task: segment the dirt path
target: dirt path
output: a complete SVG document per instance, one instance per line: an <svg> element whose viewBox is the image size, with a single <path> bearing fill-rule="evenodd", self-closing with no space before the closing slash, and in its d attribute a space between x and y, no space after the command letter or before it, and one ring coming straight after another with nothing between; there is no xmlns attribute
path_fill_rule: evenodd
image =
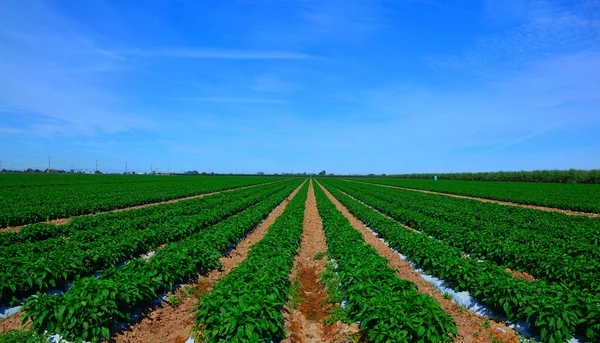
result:
<svg viewBox="0 0 600 343"><path fill-rule="evenodd" d="M396 270L399 277L415 284L419 292L433 296L445 312L451 316L455 322L459 333L456 342L473 343L493 342L492 338L503 342L516 343L520 342L513 329L502 323L498 323L479 316L474 312L461 307L450 299L444 299L443 294L426 281L416 272L412 268L410 264L402 259L380 240L376 237L336 199L325 189L319 184L320 187L324 190L328 197L335 205L348 219L353 227L361 233L366 242L373 246L381 256L385 257L388 261L388 265Z"/></svg>
<svg viewBox="0 0 600 343"><path fill-rule="evenodd" d="M229 189L215 192L205 193L197 195L186 197L181 198L177 198L165 201L151 203L130 207L117 209L89 214L74 216L67 218L59 218L51 220L44 222L49 224L62 225L66 224L75 218L87 216L96 216L102 214L119 212L133 210L170 203L193 199L200 198L217 194L222 193L230 192L269 184L286 181L285 179L280 181L276 181L254 185L247 186ZM0 232L18 232L24 227L31 224L26 225L9 227L4 228L0 228Z"/></svg>
<svg viewBox="0 0 600 343"><path fill-rule="evenodd" d="M338 189L338 191L347 196L357 201L376 212L389 219L395 221L399 225L409 230L414 231L418 233L422 233L421 232L412 228L401 223L395 219L383 213L369 205L342 191ZM509 268L506 268L506 271L515 277L523 279L526 281L536 281L537 279L533 276L525 272L515 271ZM467 258L467 256L464 257Z"/></svg>
<svg viewBox="0 0 600 343"><path fill-rule="evenodd" d="M301 243L298 253L295 258L290 278L291 282L299 284L297 303L294 308L285 307L284 312L286 323L287 338L282 342L286 343L319 342L343 342L346 337L358 330L357 327L353 330L341 323L324 325L322 321L328 317L331 305L327 304L328 296L324 287L319 281L318 275L325 271L326 258L315 259L316 254L327 252L326 243L321 221L316 205L316 200L312 181L309 186L308 195L305 205L305 211L303 225L304 229Z"/></svg>
<svg viewBox="0 0 600 343"><path fill-rule="evenodd" d="M119 342L128 343L184 343L189 337L194 321L194 312L199 296L210 291L215 282L223 278L240 263L245 260L251 247L263 238L268 229L283 212L289 202L298 192L304 183L290 194L286 200L280 205L227 255L220 258L222 265L220 269L211 271L205 276L199 276L197 280L182 287L171 295L171 299L180 299L180 303L175 307L166 302L156 308L149 311L143 319L129 326L124 330L116 334L111 338L110 342L115 343Z"/></svg>
<svg viewBox="0 0 600 343"><path fill-rule="evenodd" d="M600 218L600 214L567 210L560 209L556 208L531 205L517 203L470 196L466 196L462 195L425 190L409 188L398 186L387 185L372 183L363 182L351 180L345 180L343 181L378 186L383 187L400 189L424 193L441 195L465 199L475 200L485 202L493 203L510 206L521 207L545 211L548 212L557 212L569 215L580 216L585 216L595 218Z"/></svg>

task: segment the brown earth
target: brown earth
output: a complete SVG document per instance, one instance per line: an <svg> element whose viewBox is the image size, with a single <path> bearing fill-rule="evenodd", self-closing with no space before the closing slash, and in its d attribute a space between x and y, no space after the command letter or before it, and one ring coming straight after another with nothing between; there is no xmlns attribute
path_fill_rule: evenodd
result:
<svg viewBox="0 0 600 343"><path fill-rule="evenodd" d="M175 308L166 302L146 313L143 319L126 327L123 331L117 333L111 338L110 343L122 342L127 343L162 343L166 342L183 343L190 337L190 332L194 323L194 311L200 296L210 291L215 282L223 278L240 263L245 260L252 245L261 240L267 232L269 228L282 213L289 202L297 193L302 185L296 189L262 222L231 251L220 259L222 265L220 269L211 271L206 276L198 276L195 282L190 283L182 287L169 296L183 299Z"/></svg>
<svg viewBox="0 0 600 343"><path fill-rule="evenodd" d="M328 296L323 284L319 280L318 275L325 271L326 258L315 259L316 254L327 252L326 242L319 214L317 209L312 180L311 181L305 206L305 211L303 225L304 229L299 250L294 260L294 264L290 277L291 281L299 284L297 303L293 308L289 305L284 308L284 315L286 322L287 338L282 342L286 343L319 342L346 342L349 336L359 331L357 325L351 327L340 322L332 324L324 325L323 321L329 317L329 310L335 305L327 303Z"/></svg>
<svg viewBox="0 0 600 343"><path fill-rule="evenodd" d="M340 211L347 217L353 227L361 233L366 242L374 247L380 255L386 258L390 267L395 269L399 277L415 284L419 292L431 295L439 304L443 310L453 318L459 333L455 340L456 342L473 343L494 342L492 338L503 342L518 343L519 340L514 330L501 323L479 316L474 312L465 308L461 308L458 304L448 299L444 299L443 294L437 289L422 278L417 272L413 270L410 264L404 260L370 232L363 223L355 217L335 198L325 189L319 184L336 207Z"/></svg>
<svg viewBox="0 0 600 343"><path fill-rule="evenodd" d="M0 333L5 333L14 330L16 330L29 327L31 323L32 322L28 320L28 321L23 327L22 322L22 317L21 313L19 313L12 316L4 319L0 319Z"/></svg>
<svg viewBox="0 0 600 343"><path fill-rule="evenodd" d="M43 222L49 224L62 225L67 223L71 221L72 219L85 216L96 216L102 214L126 211L139 209L147 207L193 199L200 198L217 194L222 193L230 192L238 190L260 186L285 181L284 179L280 181L276 181L254 185L247 186L235 188L214 192L201 194L193 196L186 197L173 199L165 201L150 203L141 205L101 212L96 213L77 216L73 216L68 218L60 218L47 221ZM26 225L0 228L0 232L18 232L24 227L31 224Z"/></svg>
<svg viewBox="0 0 600 343"><path fill-rule="evenodd" d="M515 271L509 268L506 268L506 271L512 275L516 278L524 279L526 281L536 281L537 279L533 276L528 273L519 271Z"/></svg>
<svg viewBox="0 0 600 343"><path fill-rule="evenodd" d="M383 213L369 205L340 190L338 191L347 196L355 200L368 207L374 211L391 220L393 220L401 226L409 230L414 231L418 231L414 229L399 222L395 219ZM524 279L526 281L536 281L537 279L533 276L525 272L515 271L509 268L505 270L516 278ZM466 256L463 256L463 258L470 258Z"/></svg>
<svg viewBox="0 0 600 343"><path fill-rule="evenodd" d="M409 188L398 186L386 185L356 181L352 180L343 180L345 181L378 186L382 187L402 189L405 190L425 193L441 195L459 198L475 200L485 202L493 203L510 206L529 208L539 210L550 212L557 212L569 215L579 216L596 217L600 217L600 214L560 209L556 208L531 205L483 198L468 196L425 190Z"/></svg>

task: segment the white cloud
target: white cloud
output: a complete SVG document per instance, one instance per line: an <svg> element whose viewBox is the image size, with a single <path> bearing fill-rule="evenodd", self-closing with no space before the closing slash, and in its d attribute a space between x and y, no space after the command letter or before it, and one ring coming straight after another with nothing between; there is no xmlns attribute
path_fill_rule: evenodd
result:
<svg viewBox="0 0 600 343"><path fill-rule="evenodd" d="M253 98L243 98L221 97L166 97L165 99L178 101L195 102L220 103L245 103L268 104L287 104L291 102L275 99Z"/></svg>
<svg viewBox="0 0 600 343"><path fill-rule="evenodd" d="M484 18L488 24L488 33L476 36L471 47L461 53L443 56L437 55L423 57L424 62L435 69L454 69L485 76L500 69L508 70L517 69L530 62L582 52L600 52L600 5L587 1L576 2L569 5L562 4L556 1L546 0L531 1L527 0L514 0L503 2L484 0Z"/></svg>
<svg viewBox="0 0 600 343"><path fill-rule="evenodd" d="M138 55L153 57L183 58L200 59L216 59L251 60L262 59L300 60L317 58L318 57L307 54L295 52L277 51L245 50L223 49L218 49L195 47L185 47L181 48L167 48L145 49L138 49L130 53Z"/></svg>
<svg viewBox="0 0 600 343"><path fill-rule="evenodd" d="M6 134L15 135L22 134L23 132L23 130L17 128L5 127L0 127L0 134Z"/></svg>
<svg viewBox="0 0 600 343"><path fill-rule="evenodd" d="M600 53L580 53L540 60L528 64L516 71L499 70L487 80L480 81L468 90L441 90L425 86L418 87L413 83L406 85L392 85L357 95L356 99L367 99L359 104L359 111L384 118L387 122L378 133L381 137L395 136L397 141L409 146L419 141L419 150L451 150L466 147L488 147L489 153L527 142L545 133L556 134L564 130L576 130L600 126L600 82Z"/></svg>

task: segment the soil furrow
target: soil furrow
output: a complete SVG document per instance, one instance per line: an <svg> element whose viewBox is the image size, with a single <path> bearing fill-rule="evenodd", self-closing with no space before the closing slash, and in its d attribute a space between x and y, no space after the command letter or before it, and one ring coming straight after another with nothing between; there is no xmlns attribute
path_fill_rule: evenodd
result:
<svg viewBox="0 0 600 343"><path fill-rule="evenodd" d="M345 180L343 181L377 186L391 188L399 189L418 192L432 194L441 195L465 199L475 200L485 202L493 203L510 206L521 207L545 211L548 212L557 212L569 215L579 216L596 217L596 218L600 217L600 214L594 213L567 210L550 207L531 205L491 199L447 193L418 189L404 187L363 182L351 180Z"/></svg>
<svg viewBox="0 0 600 343"><path fill-rule="evenodd" d="M187 197L171 199L166 201L156 202L135 206L125 208L121 208L117 209L89 214L82 215L65 218L59 218L43 222L49 224L62 225L66 224L75 218L87 216L95 216L108 213L112 213L133 210L154 206L170 203L199 198L212 195L250 188L264 185L273 184L271 183L286 181L285 179L280 181L276 181L254 185L247 186L229 189L215 192L205 193L197 195ZM0 232L18 232L24 227L33 224L28 224L26 225L10 227L0 228Z"/></svg>
<svg viewBox="0 0 600 343"><path fill-rule="evenodd" d="M383 213L369 205L338 189L338 191L347 196L357 201L385 217L396 222L399 225L409 230L421 233L421 232L410 227ZM525 272L515 271L509 268L506 268L506 271L515 277L523 279L526 281L536 281L537 279L533 276ZM464 258L471 258L465 255Z"/></svg>
<svg viewBox="0 0 600 343"><path fill-rule="evenodd" d="M289 343L314 342L341 342L346 341L346 337L357 331L357 328L352 328L340 322L333 324L324 325L323 321L329 316L329 309L333 306L327 303L328 296L323 284L319 280L318 275L326 270L324 255L327 250L326 242L319 214L317 209L312 180L311 181L305 206L305 211L303 225L304 229L301 243L298 253L295 258L290 278L292 282L297 284L298 289L294 307L286 306L284 312L286 323L287 338L283 342ZM318 254L322 255L319 259Z"/></svg>
<svg viewBox="0 0 600 343"><path fill-rule="evenodd" d="M8 332L13 330L17 330L22 328L26 328L30 327L30 323L29 320L23 327L22 322L22 318L21 313L18 313L13 316L4 319L0 319L0 334Z"/></svg>
<svg viewBox="0 0 600 343"><path fill-rule="evenodd" d="M210 291L215 282L223 278L240 263L245 260L251 247L263 238L268 229L283 212L286 206L302 187L303 183L290 194L287 199L283 202L262 222L250 233L231 251L219 259L222 265L220 269L211 271L206 276L199 276L195 281L183 286L169 295L166 302L157 307L147 311L142 319L129 325L123 330L117 333L111 338L110 342L115 343L119 342L126 343L161 343L165 342L184 343L189 337L194 321L194 312L199 296Z"/></svg>
<svg viewBox="0 0 600 343"><path fill-rule="evenodd" d="M501 323L480 316L472 311L460 306L451 300L445 299L443 294L420 276L417 272L413 270L409 262L403 260L379 239L372 234L362 222L355 217L334 197L323 187L319 184L329 198L335 205L337 209L343 213L350 222L352 226L362 234L366 242L374 247L381 256L385 257L388 261L388 265L396 270L398 276L415 284L419 292L433 296L445 312L452 316L456 324L459 334L455 342L475 343L492 342L497 339L503 342L518 343L519 340L514 330Z"/></svg>

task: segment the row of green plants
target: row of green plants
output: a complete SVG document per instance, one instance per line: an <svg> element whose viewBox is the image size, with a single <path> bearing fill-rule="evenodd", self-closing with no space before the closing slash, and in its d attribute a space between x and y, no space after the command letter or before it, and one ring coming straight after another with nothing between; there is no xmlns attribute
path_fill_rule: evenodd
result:
<svg viewBox="0 0 600 343"><path fill-rule="evenodd" d="M282 214L268 230L267 234L257 243L251 249L246 260L239 265L223 279L214 286L212 292L199 302L196 314L193 336L200 342L260 342L279 341L285 338L283 308L289 297L291 284L289 276L298 247L303 229L304 208L307 196L308 182L287 206Z"/></svg>
<svg viewBox="0 0 600 343"><path fill-rule="evenodd" d="M558 283L549 283L545 281L528 282L514 277L503 268L490 261L482 261L464 257L462 250L427 235L408 230L395 221L377 212L333 187L328 180L323 180L329 191L355 216L374 231L392 247L405 256L425 272L441 279L458 291L467 291L474 297L497 313L503 315L511 322L525 321L531 325L535 334L538 334L543 342L555 343L568 341L574 334L582 334L595 341L600 340L600 293L592 294L578 292ZM362 201L360 195L348 192Z"/></svg>
<svg viewBox="0 0 600 343"><path fill-rule="evenodd" d="M369 342L450 342L458 332L453 319L443 311L434 298L426 294L419 293L415 285L398 277L393 269L387 265L387 260L379 255L375 249L364 241L361 233L354 229L342 213L337 210L333 204L319 187L315 187L318 211L321 217L326 238L328 255L337 265L336 271L340 282L340 291L347 301L344 308L349 319L360 322L360 328Z"/></svg>
<svg viewBox="0 0 600 343"><path fill-rule="evenodd" d="M133 211L123 211L111 213L105 213L95 216L82 216L71 219L67 224L59 225L44 223L32 224L24 227L18 232L12 232L0 233L0 246L8 247L0 250L0 257L20 255L21 250L29 252L30 248L37 251L41 248L37 245L23 246L23 250L18 244L27 243L34 243L51 238L69 236L78 231L93 230L93 232L87 233L83 236L91 242L106 234L101 230L110 229L116 232L133 228L143 228L151 224L162 223L167 219L197 214L200 199L191 199L174 203L169 203L137 209ZM212 201L221 200L227 202L226 198L219 194L211 196Z"/></svg>
<svg viewBox="0 0 600 343"><path fill-rule="evenodd" d="M0 343L48 343L50 339L49 334L39 334L35 332L28 330L14 330L0 335Z"/></svg>
<svg viewBox="0 0 600 343"><path fill-rule="evenodd" d="M202 273L220 267L219 258L254 228L299 185L301 181L295 181L287 187L264 199L257 204L208 228L194 234L179 242L170 243L149 259L138 258L130 261L120 268L105 270L99 278L87 277L77 280L63 296L39 294L29 297L24 306L24 321L31 320L31 327L36 333L53 332L70 341L75 342L87 341L96 342L103 338L108 338L119 321L129 321L135 309L149 304L163 293L170 290L175 286Z"/></svg>
<svg viewBox="0 0 600 343"><path fill-rule="evenodd" d="M582 291L594 293L600 292L600 220L592 218L582 218L530 209L516 208L464 199L449 198L444 196L418 193L399 189L383 188L334 180L331 184L358 196L361 200L385 214L408 226L433 236L463 250L474 258L490 260L513 269L529 273L538 278L562 283L569 287L575 287ZM587 226L575 226L582 223Z"/></svg>
<svg viewBox="0 0 600 343"><path fill-rule="evenodd" d="M31 251L41 252L54 249L59 244L65 243L65 239L50 240L48 239L70 236L81 231L89 231L81 233L71 238L92 242L107 234L117 234L123 231L133 229L142 229L152 224L161 224L168 220L173 220L181 216L190 216L198 213L198 208L205 206L205 202L199 199L191 199L185 201L163 204L135 210L103 214L96 216L85 216L73 218L70 222L60 225L45 223L37 223L23 227L18 233L10 232L0 235L0 244L5 246L0 252L0 257L17 256L27 254ZM216 206L220 205L216 202L227 203L229 198L225 196L215 195L207 199ZM49 242L40 242L45 240Z"/></svg>
<svg viewBox="0 0 600 343"><path fill-rule="evenodd" d="M299 181L289 181L250 189L245 189L193 200L196 214L188 216L170 217L168 212L161 214L159 205L154 211L163 218L163 222L149 225L144 227L125 229L120 223L116 229L100 230L79 231L66 239L58 238L38 242L45 249L49 249L48 245L56 244L52 249L36 253L35 249L28 249L18 256L10 258L0 258L1 271L0 276L0 303L4 304L35 292L51 288L63 288L67 282L100 270L108 268L152 250L166 243L178 241L243 210L263 200L266 196L290 187ZM87 234L94 238L86 238Z"/></svg>
<svg viewBox="0 0 600 343"><path fill-rule="evenodd" d="M277 178L252 177L186 177L182 176L160 177L154 176L144 177L115 175L107 176L40 175L16 174L3 174L0 178L0 227L14 226L35 223L57 218L65 218L78 215L88 214L162 201L216 191L263 183L278 180Z"/></svg>
<svg viewBox="0 0 600 343"><path fill-rule="evenodd" d="M523 204L594 213L600 213L600 184L572 184L512 182L490 182L443 180L433 181L433 177L429 180L407 180L388 178L390 179L369 179L365 178L351 179L356 181L395 186L453 194L505 201Z"/></svg>

